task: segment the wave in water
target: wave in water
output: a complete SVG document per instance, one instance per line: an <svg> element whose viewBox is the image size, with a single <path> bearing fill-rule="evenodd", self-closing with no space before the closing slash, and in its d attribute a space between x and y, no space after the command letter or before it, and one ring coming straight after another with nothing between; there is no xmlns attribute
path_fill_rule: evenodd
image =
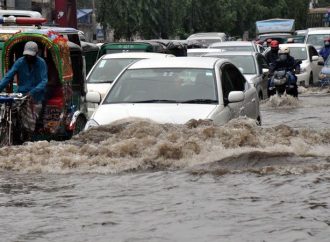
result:
<svg viewBox="0 0 330 242"><path fill-rule="evenodd" d="M306 129L296 130L284 125L268 128L258 127L252 119L234 119L224 126L218 126L209 121L203 120L192 120L185 125L161 124L147 120L135 119L122 120L106 126L101 126L82 133L65 142L50 142L44 141L31 143L21 146L5 147L0 149L0 171L33 172L58 173L118 173L127 171L166 170L187 169L192 172L200 173L207 172L233 172L250 171L262 173L267 172L293 173L311 171L319 169L328 169L328 164L330 152L330 130L324 130L320 132Z"/></svg>
<svg viewBox="0 0 330 242"><path fill-rule="evenodd" d="M264 102L263 101L262 106L266 107L275 108L283 108L281 109L288 108L296 108L300 106L301 105L299 99L296 98L289 95L285 95L281 96L281 97L277 95L274 95L272 96Z"/></svg>

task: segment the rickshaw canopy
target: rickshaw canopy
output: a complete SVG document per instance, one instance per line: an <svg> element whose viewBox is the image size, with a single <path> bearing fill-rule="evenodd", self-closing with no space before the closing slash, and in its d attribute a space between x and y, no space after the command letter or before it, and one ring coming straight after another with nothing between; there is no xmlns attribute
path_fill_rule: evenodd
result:
<svg viewBox="0 0 330 242"><path fill-rule="evenodd" d="M73 74L71 62L70 57L70 52L67 39L59 35L52 31L48 31L47 34L41 32L39 33L36 31L32 31L30 32L23 32L12 35L4 44L3 48L2 57L2 64L3 62L2 71L3 75L8 71L13 63L13 58L14 54L17 55L17 46L22 45L29 41L33 41L44 47L44 51L48 50L53 60L59 75L61 82L70 81L72 80Z"/></svg>

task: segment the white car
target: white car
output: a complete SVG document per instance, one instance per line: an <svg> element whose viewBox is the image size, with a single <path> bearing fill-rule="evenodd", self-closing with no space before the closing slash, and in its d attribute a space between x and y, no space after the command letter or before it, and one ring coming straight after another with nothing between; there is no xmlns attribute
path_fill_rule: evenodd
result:
<svg viewBox="0 0 330 242"><path fill-rule="evenodd" d="M130 53L125 53L107 54L102 56L94 65L90 71L87 76L87 92L99 92L102 98L104 96L117 76L125 67L134 62L142 59L153 58L160 58L175 57L174 55L158 53L144 52L128 52ZM96 105L88 103L88 110L89 116L95 111Z"/></svg>
<svg viewBox="0 0 330 242"><path fill-rule="evenodd" d="M217 124L223 124L236 117L242 116L246 116L256 120L261 123L258 96L255 87L245 88L246 80L240 71L230 62L224 59L200 57L183 57L179 58L153 59L142 60L135 63L126 68L117 78L105 97L86 125L85 129L95 126L108 124L117 120L128 118L145 118L153 120L160 123L170 123L183 124L192 119L208 119L212 120ZM87 93L87 101L100 102L101 98L99 93Z"/></svg>
<svg viewBox="0 0 330 242"><path fill-rule="evenodd" d="M204 33L196 33L191 35L186 39L188 43L188 44L192 42L197 42L202 45L202 46L207 47L211 44L217 42L222 42L226 41L228 37L227 36L225 33L219 32L206 32Z"/></svg>
<svg viewBox="0 0 330 242"><path fill-rule="evenodd" d="M228 41L224 42L220 42L214 43L209 46L209 48L217 49L221 49L225 51L244 51L257 52L261 53L264 52L264 47L252 41Z"/></svg>
<svg viewBox="0 0 330 242"><path fill-rule="evenodd" d="M205 54L210 53L216 53L223 52L223 50L219 49L202 48L195 48L191 49L187 49L187 56L192 57L199 57Z"/></svg>
<svg viewBox="0 0 330 242"><path fill-rule="evenodd" d="M237 66L251 86L254 86L257 90L258 95L260 99L266 99L268 96L268 77L269 67L267 62L264 56L260 53L254 52L225 51L220 53L211 53L203 55L206 57L211 57L224 58L230 60L233 64Z"/></svg>
<svg viewBox="0 0 330 242"><path fill-rule="evenodd" d="M301 70L299 74L296 74L297 78L297 85L308 86L310 86L318 82L319 76L319 74L323 66L318 63L320 62L324 62L322 57L318 54L317 50L312 45L300 44L296 43L298 44L280 44L279 47L288 47L290 50L290 55L294 57L294 59L303 61L300 65Z"/></svg>
<svg viewBox="0 0 330 242"><path fill-rule="evenodd" d="M305 40L305 44L309 44L314 46L319 52L321 49L324 45L324 41L326 38L330 38L330 27L320 27L318 28L308 28L307 31Z"/></svg>

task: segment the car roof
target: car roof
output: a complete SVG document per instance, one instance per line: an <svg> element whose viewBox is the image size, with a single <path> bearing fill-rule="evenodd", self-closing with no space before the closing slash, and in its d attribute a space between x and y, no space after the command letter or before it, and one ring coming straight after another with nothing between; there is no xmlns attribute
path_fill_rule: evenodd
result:
<svg viewBox="0 0 330 242"><path fill-rule="evenodd" d="M208 57L179 57L177 58L153 59L147 59L141 60L132 64L128 69L135 69L156 68L194 68L209 69L213 69L215 64L220 60L218 58ZM226 61L222 60L220 61L224 62Z"/></svg>
<svg viewBox="0 0 330 242"><path fill-rule="evenodd" d="M318 28L309 28L307 32L308 35L313 34L330 34L330 27L320 27Z"/></svg>
<svg viewBox="0 0 330 242"><path fill-rule="evenodd" d="M200 33L196 33L191 35L186 39L189 40L195 38L203 37L203 38L207 37L208 39L209 37L220 38L218 37L222 38L226 36L226 34L222 32L202 32Z"/></svg>
<svg viewBox="0 0 330 242"><path fill-rule="evenodd" d="M220 49L206 48L194 48L192 49L187 49L188 54L189 53L193 53L206 52L214 52L219 53L217 52L221 52L225 51Z"/></svg>
<svg viewBox="0 0 330 242"><path fill-rule="evenodd" d="M292 34L290 33L269 33L265 34L260 34L259 37L267 37L270 36L268 37L275 36L292 36Z"/></svg>
<svg viewBox="0 0 330 242"><path fill-rule="evenodd" d="M224 42L217 42L210 45L210 46L215 47L220 47L224 46L222 47L229 46L252 46L253 44L253 42L249 41L226 41Z"/></svg>
<svg viewBox="0 0 330 242"><path fill-rule="evenodd" d="M310 45L302 43L290 43L286 44L281 44L279 45L285 47L283 46L288 47L290 48L291 47L305 47L305 48L309 46L310 46Z"/></svg>
<svg viewBox="0 0 330 242"><path fill-rule="evenodd" d="M223 52L215 53L208 53L203 56L206 56L204 57L213 55L218 56L255 56L257 54L261 54L256 52L250 51L221 51Z"/></svg>
<svg viewBox="0 0 330 242"><path fill-rule="evenodd" d="M158 58L169 57L175 57L174 55L170 54L157 53L149 52L127 52L123 53L120 53L106 54L101 57L102 59L106 59L123 58L155 58L160 57Z"/></svg>

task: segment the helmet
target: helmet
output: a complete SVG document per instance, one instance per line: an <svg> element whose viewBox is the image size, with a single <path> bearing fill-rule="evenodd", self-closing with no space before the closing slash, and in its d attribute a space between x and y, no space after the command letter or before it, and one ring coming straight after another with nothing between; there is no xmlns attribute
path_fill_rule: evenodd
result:
<svg viewBox="0 0 330 242"><path fill-rule="evenodd" d="M279 46L279 42L276 40L272 40L270 43L270 47L273 48L278 48Z"/></svg>
<svg viewBox="0 0 330 242"><path fill-rule="evenodd" d="M281 54L290 54L290 50L289 47L280 47L278 54L280 55Z"/></svg>
<svg viewBox="0 0 330 242"><path fill-rule="evenodd" d="M330 38L325 38L324 40L324 44L325 46L329 46L330 44Z"/></svg>
<svg viewBox="0 0 330 242"><path fill-rule="evenodd" d="M330 42L330 37L328 37L324 39L324 42Z"/></svg>

